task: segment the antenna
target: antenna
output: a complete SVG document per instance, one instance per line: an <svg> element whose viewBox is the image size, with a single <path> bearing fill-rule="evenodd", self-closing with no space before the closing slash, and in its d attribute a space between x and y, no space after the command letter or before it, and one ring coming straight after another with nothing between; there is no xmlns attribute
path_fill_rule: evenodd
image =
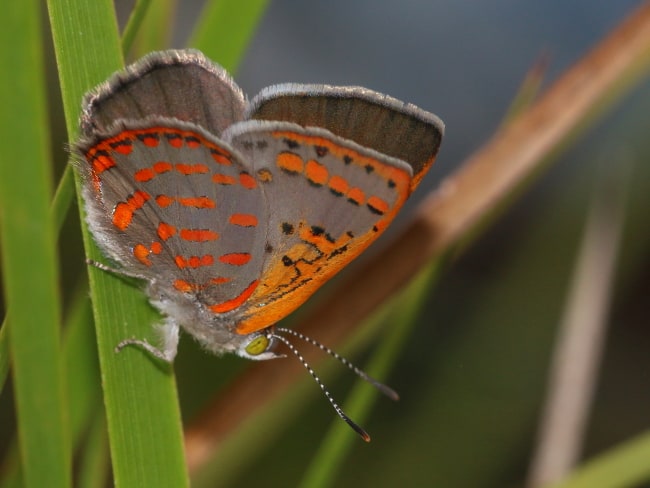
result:
<svg viewBox="0 0 650 488"><path fill-rule="evenodd" d="M369 376L369 375L345 358L326 346L311 338L291 329L283 328L277 328L276 330L296 337L319 348L321 350L337 360L350 369L358 376L372 385L382 393L394 401L399 401L399 396L393 389Z"/></svg>
<svg viewBox="0 0 650 488"><path fill-rule="evenodd" d="M395 391L374 379L343 357L326 346L313 339L293 330L284 328L276 328L277 331L294 336L317 347L349 368L360 377L374 386L380 391L393 400L398 400L399 397ZM333 398L319 377L291 342L284 336L272 333L271 337L275 338L283 342L298 359L319 386L334 409L341 419L345 421L351 428L361 436L364 441L370 442L371 438L367 432L348 417Z"/></svg>

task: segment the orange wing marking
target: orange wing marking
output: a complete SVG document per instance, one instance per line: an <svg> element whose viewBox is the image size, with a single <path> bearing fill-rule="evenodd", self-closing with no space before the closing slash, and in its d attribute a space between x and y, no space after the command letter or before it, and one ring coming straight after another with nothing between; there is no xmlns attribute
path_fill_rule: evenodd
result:
<svg viewBox="0 0 650 488"><path fill-rule="evenodd" d="M196 268L206 266L211 266L214 262L213 256L208 254L209 255L197 256L192 256L188 258L178 255L174 259L175 263L179 269L183 269L187 267Z"/></svg>
<svg viewBox="0 0 650 488"><path fill-rule="evenodd" d="M209 306L209 309L215 313L223 313L231 311L237 308L247 301L253 293L259 284L259 280L255 280L249 284L247 288L235 298L222 303Z"/></svg>
<svg viewBox="0 0 650 488"><path fill-rule="evenodd" d="M256 227L258 224L258 220L256 216L251 214L232 214L229 219L229 223L233 225L244 227Z"/></svg>
<svg viewBox="0 0 650 488"><path fill-rule="evenodd" d="M118 229L123 231L127 229L131 223L135 212L143 207L146 202L150 199L150 195L143 191L137 190L128 198L126 202L119 202L114 209L113 214L112 222Z"/></svg>
<svg viewBox="0 0 650 488"><path fill-rule="evenodd" d="M181 229L179 234L181 238L187 241L202 242L218 240L219 236L217 233L212 231L208 229Z"/></svg>
<svg viewBox="0 0 650 488"><path fill-rule="evenodd" d="M223 263L236 266L240 266L244 265L248 263L252 257L250 253L231 253L229 254L225 254L219 257L219 261Z"/></svg>

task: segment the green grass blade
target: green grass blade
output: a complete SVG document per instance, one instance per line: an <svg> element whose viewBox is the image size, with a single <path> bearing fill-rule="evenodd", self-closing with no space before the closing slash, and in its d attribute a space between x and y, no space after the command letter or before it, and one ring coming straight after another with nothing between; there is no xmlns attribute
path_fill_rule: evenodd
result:
<svg viewBox="0 0 650 488"><path fill-rule="evenodd" d="M22 488L26 485L23 480L22 471L19 456L19 450L15 438L9 445L1 467L2 476L0 479L0 488Z"/></svg>
<svg viewBox="0 0 650 488"><path fill-rule="evenodd" d="M143 21L151 3L151 0L138 0L132 11L122 36L122 48L124 55L128 54L130 50L141 25L142 25Z"/></svg>
<svg viewBox="0 0 650 488"><path fill-rule="evenodd" d="M0 394L4 387L8 373L9 367L9 353L8 332L7 334L8 326L8 322L6 318L0 327Z"/></svg>
<svg viewBox="0 0 650 488"><path fill-rule="evenodd" d="M78 451L86 428L92 416L98 409L101 400L100 379L97 365L96 344L92 323L91 311L87 294L87 283L76 292L68 315L64 322L63 354L64 358L64 371L68 412L69 434L74 451ZM21 486L15 481L19 476L19 463L12 461L17 459L18 451L17 446L14 440L8 450L3 469L0 469L0 487Z"/></svg>
<svg viewBox="0 0 650 488"><path fill-rule="evenodd" d="M509 121L513 120L524 112L524 111L533 104L537 96L539 95L547 68L548 62L548 56L541 55L527 73L522 83L511 101L506 113L501 121L501 125L505 126Z"/></svg>
<svg viewBox="0 0 650 488"><path fill-rule="evenodd" d="M89 269L90 283L96 328L114 479L118 486L135 486L180 487L187 486L187 475L184 460L181 423L174 378L169 368L161 367L140 351L131 349L116 355L113 348L119 341L130 336L144 337L152 332L150 325L154 319L153 313L140 292L132 286L113 276L95 269ZM121 49L112 3L105 0L89 2L82 0L50 0L48 4L61 85L65 116L70 140L75 140L77 132L77 118L83 93L106 78L122 65ZM88 256L101 261L101 256L84 226L84 242Z"/></svg>
<svg viewBox="0 0 650 488"><path fill-rule="evenodd" d="M57 235L58 235L62 227L74 197L75 192L74 187L73 171L71 166L67 166L64 171L61 178L58 183L52 203L51 210L53 220Z"/></svg>
<svg viewBox="0 0 650 488"><path fill-rule="evenodd" d="M157 0L155 4L155 8L150 8L143 17L134 39L130 53L130 58L138 58L152 51L160 50L168 48L172 39L173 23L175 19L175 0ZM123 38L123 47L125 44L127 32L126 29ZM129 53L125 48L125 54Z"/></svg>
<svg viewBox="0 0 650 488"><path fill-rule="evenodd" d="M105 486L109 471L109 465L108 440L106 434L106 424L104 415L97 415L93 423L90 427L86 447L81 455L80 463L78 488L91 488Z"/></svg>
<svg viewBox="0 0 650 488"><path fill-rule="evenodd" d="M261 17L265 10L267 0L214 0L206 4L200 17L200 21L189 41L188 45L201 50L210 58L215 60L230 72L236 71L237 67Z"/></svg>
<svg viewBox="0 0 650 488"><path fill-rule="evenodd" d="M92 417L101 406L101 386L98 364L95 333L92 327L92 312L89 298L87 294L87 284L85 279L74 295L72 303L64 321L65 329L64 339L65 367L65 372L67 380L67 392L71 437L73 445L76 449Z"/></svg>
<svg viewBox="0 0 650 488"><path fill-rule="evenodd" d="M54 486L63 487L71 485L71 450L65 411L63 365L60 343L60 310L54 226L50 218L50 202L52 190L52 180L47 131L47 120L40 27L40 6L36 0L10 2L4 11L6 23L0 35L0 71L6 74L4 88L0 92L0 105L3 109L0 119L0 130L3 135L0 145L0 216L4 286L8 315L10 349L12 358L19 445L24 484L28 487Z"/></svg>
<svg viewBox="0 0 650 488"><path fill-rule="evenodd" d="M643 485L650 477L650 434L646 433L628 441L622 443L598 456L593 460L580 467L564 481L548 486L548 488L586 488L597 487L620 488Z"/></svg>

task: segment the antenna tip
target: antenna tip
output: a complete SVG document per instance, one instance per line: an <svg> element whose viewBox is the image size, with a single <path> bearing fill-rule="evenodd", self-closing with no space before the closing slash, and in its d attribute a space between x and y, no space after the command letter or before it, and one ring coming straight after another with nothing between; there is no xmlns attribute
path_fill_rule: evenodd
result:
<svg viewBox="0 0 650 488"><path fill-rule="evenodd" d="M362 428L349 418L343 412L339 410L338 412L342 419L366 442L370 442L371 438L369 434Z"/></svg>
<svg viewBox="0 0 650 488"><path fill-rule="evenodd" d="M391 388L386 385L382 384L379 385L381 385L380 390L383 394L389 398L394 401L399 401L400 398L397 392Z"/></svg>

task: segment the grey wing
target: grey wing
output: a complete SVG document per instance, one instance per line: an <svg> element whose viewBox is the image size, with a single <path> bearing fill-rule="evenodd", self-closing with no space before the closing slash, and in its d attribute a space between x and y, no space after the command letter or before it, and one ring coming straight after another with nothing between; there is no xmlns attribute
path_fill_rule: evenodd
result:
<svg viewBox="0 0 650 488"><path fill-rule="evenodd" d="M245 103L244 95L225 70L195 50L170 50L149 54L123 70L116 73L85 96L82 107L81 122L82 137L90 137L95 133L106 133L117 120L136 120L154 117L172 118L197 124L217 136L227 127L234 122L242 120Z"/></svg>
<svg viewBox="0 0 650 488"><path fill-rule="evenodd" d="M172 293L182 293L192 300L200 302L217 314L240 306L260 273L263 257L267 218L263 195L244 160L227 144L192 124L160 119L152 126L136 122L122 123L111 136L84 143L77 148L85 160L81 165L89 226L103 251L130 271Z"/></svg>
<svg viewBox="0 0 650 488"><path fill-rule="evenodd" d="M291 312L374 241L394 218L408 196L413 175L411 167L406 163L332 134L326 129L304 128L292 123L253 120L236 124L223 135L252 163L270 209L266 246L268 251L258 287L251 299L250 309L246 312L256 315L243 320L238 327L239 333L247 333L268 325Z"/></svg>
<svg viewBox="0 0 650 488"><path fill-rule="evenodd" d="M397 159L404 161L412 167L416 185L435 159L444 133L444 124L437 116L413 105L362 87L343 87L320 85L284 84L265 88L251 101L246 113L246 119L293 122L304 127L323 127L338 136Z"/></svg>

